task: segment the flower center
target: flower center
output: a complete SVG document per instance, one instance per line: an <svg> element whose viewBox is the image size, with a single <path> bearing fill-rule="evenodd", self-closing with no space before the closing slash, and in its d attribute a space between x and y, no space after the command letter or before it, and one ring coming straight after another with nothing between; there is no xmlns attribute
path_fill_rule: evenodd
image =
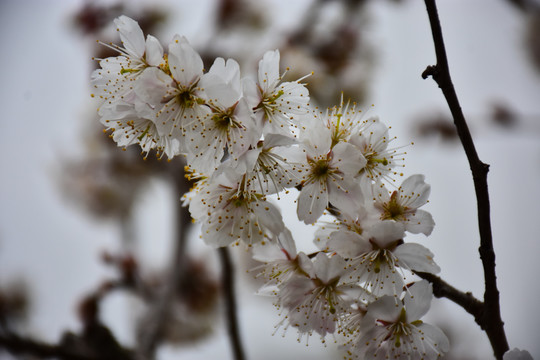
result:
<svg viewBox="0 0 540 360"><path fill-rule="evenodd" d="M179 92L176 97L177 97L177 101L180 106L185 109L190 108L194 106L196 102L196 98L193 94L191 90L192 89L184 89Z"/></svg>
<svg viewBox="0 0 540 360"><path fill-rule="evenodd" d="M320 160L314 161L310 161L311 167L311 175L312 175L314 179L325 179L328 174L330 169L328 164L328 160L322 159Z"/></svg>
<svg viewBox="0 0 540 360"><path fill-rule="evenodd" d="M383 207L384 212L381 217L382 220L403 220L406 209L407 208L398 203L398 191L394 191L392 194L389 202L384 204Z"/></svg>

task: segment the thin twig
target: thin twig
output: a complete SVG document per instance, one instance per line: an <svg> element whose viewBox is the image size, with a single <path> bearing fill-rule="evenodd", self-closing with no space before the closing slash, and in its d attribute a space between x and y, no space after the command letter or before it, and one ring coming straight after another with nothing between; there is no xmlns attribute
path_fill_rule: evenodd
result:
<svg viewBox="0 0 540 360"><path fill-rule="evenodd" d="M458 134L464 148L472 172L477 200L477 206L480 237L480 246L479 250L484 270L485 289L484 300L484 310L479 323L482 329L486 332L497 359L502 359L503 354L509 349L500 312L499 292L497 288L495 268L495 253L493 247L490 216L490 208L487 178L489 166L481 161L478 156L451 79L442 33L435 0L425 0L435 46L437 64L433 66L428 66L421 76L425 79L430 75L442 90L451 111Z"/></svg>
<svg viewBox="0 0 540 360"><path fill-rule="evenodd" d="M234 290L234 269L230 258L229 249L224 247L218 249L218 253L221 261L222 271L222 282L225 304L225 313L228 331L228 334L235 360L245 360L244 350L242 346L238 323L236 300Z"/></svg>

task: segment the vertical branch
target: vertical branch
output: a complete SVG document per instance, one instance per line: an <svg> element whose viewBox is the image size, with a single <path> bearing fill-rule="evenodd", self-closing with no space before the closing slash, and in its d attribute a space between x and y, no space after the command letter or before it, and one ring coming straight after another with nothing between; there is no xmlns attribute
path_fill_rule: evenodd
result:
<svg viewBox="0 0 540 360"><path fill-rule="evenodd" d="M241 339L239 331L237 311L237 306L234 291L234 282L233 271L234 271L230 256L229 249L224 247L218 249L220 259L222 268L222 281L225 303L225 312L228 334L235 360L245 360L244 350L241 343Z"/></svg>
<svg viewBox="0 0 540 360"><path fill-rule="evenodd" d="M179 199L176 199L177 208L176 235L176 240L174 244L173 256L167 279L163 291L149 313L151 321L144 326L144 331L141 335L137 350L137 360L143 360L152 359L162 336L163 326L167 319L169 310L172 302L177 294L182 277L185 273L186 255L187 233L191 224L191 216L188 209L183 207ZM172 177L175 188L175 193L180 195L185 193L189 188L189 184L184 177L184 172L179 171L174 167Z"/></svg>
<svg viewBox="0 0 540 360"><path fill-rule="evenodd" d="M481 161L478 156L451 79L442 33L435 0L425 0L435 47L437 62L436 66L428 66L421 76L425 79L430 75L441 89L445 97L453 117L458 134L464 148L472 172L477 201L477 205L480 239L479 251L483 266L485 283L484 306L480 322L482 329L486 332L497 359L502 359L503 354L509 349L500 312L499 292L497 288L495 265L495 254L493 246L490 217L490 207L487 180L489 166Z"/></svg>

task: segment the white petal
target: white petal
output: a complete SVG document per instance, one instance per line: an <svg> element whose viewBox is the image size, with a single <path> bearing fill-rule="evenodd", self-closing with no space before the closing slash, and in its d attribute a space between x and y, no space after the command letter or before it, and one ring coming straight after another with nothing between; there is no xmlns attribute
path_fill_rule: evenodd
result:
<svg viewBox="0 0 540 360"><path fill-rule="evenodd" d="M368 233L365 236L382 248L384 248L389 245L393 242L397 240L405 238L404 224L392 221L381 221L370 228Z"/></svg>
<svg viewBox="0 0 540 360"><path fill-rule="evenodd" d="M346 213L354 213L361 205L364 199L359 187L358 184L350 179L345 179L340 181L333 179L328 179L328 199L331 204Z"/></svg>
<svg viewBox="0 0 540 360"><path fill-rule="evenodd" d="M261 201L254 204L253 209L255 215L260 223L274 235L276 236L283 232L285 228L281 214L278 208L271 203L267 201Z"/></svg>
<svg viewBox="0 0 540 360"><path fill-rule="evenodd" d="M447 337L439 328L429 324L423 323L417 327L423 332L425 339L430 339L432 343L436 345L436 349L440 350L441 354L450 351L450 346L449 341ZM532 356L528 358L522 358L524 359L518 358L521 360L532 360ZM434 356L433 359L440 359Z"/></svg>
<svg viewBox="0 0 540 360"><path fill-rule="evenodd" d="M403 205L407 206L411 208L418 208L426 204L430 194L430 185L424 182L425 176L420 174L416 174L411 176L404 180L400 188L401 196L407 198L403 201Z"/></svg>
<svg viewBox="0 0 540 360"><path fill-rule="evenodd" d="M346 262L341 256L337 255L330 257L325 253L319 252L314 259L313 263L315 270L315 275L325 284L329 284L342 276L346 267Z"/></svg>
<svg viewBox="0 0 540 360"><path fill-rule="evenodd" d="M346 230L333 231L330 235L330 240L327 242L328 248L346 258L353 258L369 251L373 248L368 241L363 238L358 234L354 232Z"/></svg>
<svg viewBox="0 0 540 360"><path fill-rule="evenodd" d="M428 212L423 210L416 210L414 213L406 215L407 221L405 222L406 230L414 234L422 233L427 236L431 234L435 225L432 215Z"/></svg>
<svg viewBox="0 0 540 360"><path fill-rule="evenodd" d="M258 78L260 87L264 90L268 89L269 85L273 85L279 78L279 68L280 54L278 50L268 51L264 54L263 59L259 61Z"/></svg>
<svg viewBox="0 0 540 360"><path fill-rule="evenodd" d="M149 65L156 66L160 65L163 61L163 48L161 44L158 39L148 34L146 41L145 49L146 47L145 55L146 61Z"/></svg>
<svg viewBox="0 0 540 360"><path fill-rule="evenodd" d="M113 21L117 27L123 44L128 53L138 58L142 58L144 54L145 50L145 42L144 35L138 23L132 19L124 15L123 15Z"/></svg>
<svg viewBox="0 0 540 360"><path fill-rule="evenodd" d="M169 46L169 54L168 58L169 62L169 67L174 79L183 86L189 86L199 79L203 74L203 69L204 65L200 56L191 46L184 37L176 37Z"/></svg>
<svg viewBox="0 0 540 360"><path fill-rule="evenodd" d="M326 184L319 181L315 181L303 187L297 200L297 210L298 218L308 224L312 224L322 215L328 204L328 194Z"/></svg>
<svg viewBox="0 0 540 360"><path fill-rule="evenodd" d="M334 146L332 150L333 156L331 164L333 168L334 167L338 169L345 174L351 177L357 175L362 168L366 165L367 161L357 147L343 142L341 142Z"/></svg>
<svg viewBox="0 0 540 360"><path fill-rule="evenodd" d="M395 297L386 295L382 297L376 301L368 305L368 315L375 319L393 323L397 321L403 307L400 302L396 302Z"/></svg>
<svg viewBox="0 0 540 360"><path fill-rule="evenodd" d="M430 283L425 280L420 280L422 281L417 282L410 287L406 293L404 300L405 310L406 308L407 322L410 323L420 319L428 312L430 307L433 296L432 287Z"/></svg>
<svg viewBox="0 0 540 360"><path fill-rule="evenodd" d="M440 267L433 261L433 253L422 245L415 243L406 243L397 247L393 252L395 256L399 259L399 265L407 269L420 272L426 272L435 274L440 272Z"/></svg>

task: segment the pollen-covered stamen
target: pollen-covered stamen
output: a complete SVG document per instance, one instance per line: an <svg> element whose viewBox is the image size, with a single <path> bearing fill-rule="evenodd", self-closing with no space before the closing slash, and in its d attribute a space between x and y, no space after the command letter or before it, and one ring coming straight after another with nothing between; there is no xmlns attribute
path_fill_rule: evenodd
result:
<svg viewBox="0 0 540 360"><path fill-rule="evenodd" d="M332 135L331 133L332 139L331 148L332 148L341 141L345 141L348 136L349 136L349 132L347 128L340 127L341 123L341 119L343 115L342 113L339 113L334 115L337 119L335 127L333 130Z"/></svg>
<svg viewBox="0 0 540 360"><path fill-rule="evenodd" d="M149 123L146 128L141 135L136 138L140 141L142 141L142 140L148 133L150 129L151 125Z"/></svg>
<svg viewBox="0 0 540 360"><path fill-rule="evenodd" d="M389 201L383 204L383 212L381 216L381 220L392 220L399 221L405 219L405 214L408 209L407 207L400 204L399 199L399 191L394 191L391 196Z"/></svg>
<svg viewBox="0 0 540 360"><path fill-rule="evenodd" d="M253 180L264 193L277 193L279 198L279 192L288 187L293 186L292 172L286 169L291 165L284 158L277 154L272 152L270 147L267 149L263 148L259 154L257 161L254 167L254 173Z"/></svg>
<svg viewBox="0 0 540 360"><path fill-rule="evenodd" d="M214 109L214 113L211 118L214 123L216 129L221 132L228 133L230 129L243 129L246 127L237 121L234 115L235 110L237 103L227 109L220 109L218 108Z"/></svg>
<svg viewBox="0 0 540 360"><path fill-rule="evenodd" d="M330 169L328 162L326 159L321 159L317 161L313 160L307 162L311 165L311 174L314 179L316 179L325 180L327 177L329 173Z"/></svg>

